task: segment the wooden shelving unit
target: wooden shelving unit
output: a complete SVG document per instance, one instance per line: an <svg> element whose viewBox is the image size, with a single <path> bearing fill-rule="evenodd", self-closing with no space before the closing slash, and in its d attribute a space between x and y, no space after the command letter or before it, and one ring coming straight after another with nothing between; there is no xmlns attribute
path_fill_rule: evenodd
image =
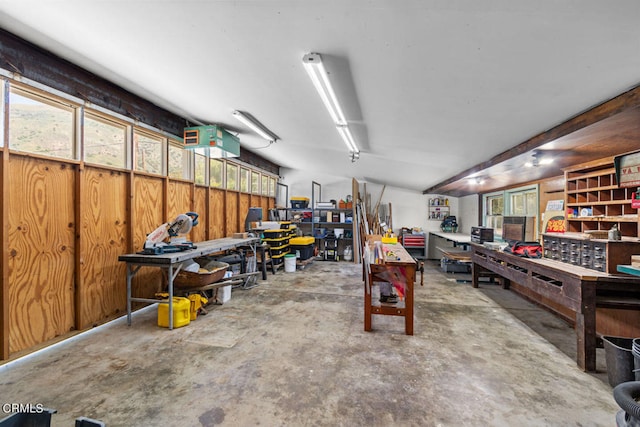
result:
<svg viewBox="0 0 640 427"><path fill-rule="evenodd" d="M565 193L567 213L567 232L580 232L596 230L608 230L616 224L624 237L639 237L639 218L637 209L632 208L631 201L636 188L619 188L616 181L615 170L612 162L602 162L565 171ZM572 209L573 214L569 214Z"/></svg>

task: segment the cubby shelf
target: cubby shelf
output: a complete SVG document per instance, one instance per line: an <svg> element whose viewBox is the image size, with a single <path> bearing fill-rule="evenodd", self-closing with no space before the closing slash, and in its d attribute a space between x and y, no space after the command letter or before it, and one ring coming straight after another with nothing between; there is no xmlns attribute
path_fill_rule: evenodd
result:
<svg viewBox="0 0 640 427"><path fill-rule="evenodd" d="M567 232L581 232L599 230L608 230L616 224L623 236L638 237L638 211L630 204L636 188L619 188L617 184L615 170L611 162L583 166L565 171L565 201L568 212L567 219Z"/></svg>

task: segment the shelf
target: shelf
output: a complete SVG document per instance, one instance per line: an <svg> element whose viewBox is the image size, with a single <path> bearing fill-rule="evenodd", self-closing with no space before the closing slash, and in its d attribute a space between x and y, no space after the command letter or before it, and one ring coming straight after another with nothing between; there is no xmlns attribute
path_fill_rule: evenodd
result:
<svg viewBox="0 0 640 427"><path fill-rule="evenodd" d="M350 212L354 211L352 209L336 208L316 208L313 210L318 211L327 211L346 212ZM312 209L308 209L306 210L310 210Z"/></svg>
<svg viewBox="0 0 640 427"><path fill-rule="evenodd" d="M581 203L575 202L567 203L567 207L576 207L583 206L583 207L595 205L598 206L603 206L621 204L631 204L631 200L609 200L611 201L589 202L585 202Z"/></svg>
<svg viewBox="0 0 640 427"><path fill-rule="evenodd" d="M637 217L616 217L610 216L608 217L584 217L568 218L567 221L580 221L601 222L626 222L633 223L638 221Z"/></svg>
<svg viewBox="0 0 640 427"><path fill-rule="evenodd" d="M631 206L634 189L624 188L618 188L615 172L611 162L604 164L600 162L589 165L580 169L565 170L565 206L577 213L584 209L588 209L592 216L578 216L567 218L566 222L568 231L581 233L586 231L599 230L608 230L616 223L624 236L633 237L638 237L638 211Z"/></svg>

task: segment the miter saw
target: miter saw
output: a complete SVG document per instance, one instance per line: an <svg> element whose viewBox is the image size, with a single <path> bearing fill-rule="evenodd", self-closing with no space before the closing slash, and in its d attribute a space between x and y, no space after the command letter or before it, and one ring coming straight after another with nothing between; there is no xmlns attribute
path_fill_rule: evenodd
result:
<svg viewBox="0 0 640 427"><path fill-rule="evenodd" d="M164 223L151 233L148 234L142 250L139 254L152 255L177 252L197 248L192 242L187 241L185 237L180 237L189 233L193 227L198 224L198 214L193 212L178 215L172 222Z"/></svg>

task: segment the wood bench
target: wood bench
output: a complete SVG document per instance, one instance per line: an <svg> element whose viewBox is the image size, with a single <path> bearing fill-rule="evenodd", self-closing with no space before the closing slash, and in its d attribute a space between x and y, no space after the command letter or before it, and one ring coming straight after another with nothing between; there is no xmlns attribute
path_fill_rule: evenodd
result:
<svg viewBox="0 0 640 427"><path fill-rule="evenodd" d="M576 315L574 320L577 344L577 365L585 371L595 371L597 339L596 332L596 307L640 310L640 280L629 276L612 275L548 259L535 259L520 257L502 251L490 249L478 244L471 244L471 250L473 287L478 287L478 279L489 274L498 274L504 279L503 288L509 288L511 281L531 290L540 297L539 303L544 305L543 299L549 300L572 311Z"/></svg>

